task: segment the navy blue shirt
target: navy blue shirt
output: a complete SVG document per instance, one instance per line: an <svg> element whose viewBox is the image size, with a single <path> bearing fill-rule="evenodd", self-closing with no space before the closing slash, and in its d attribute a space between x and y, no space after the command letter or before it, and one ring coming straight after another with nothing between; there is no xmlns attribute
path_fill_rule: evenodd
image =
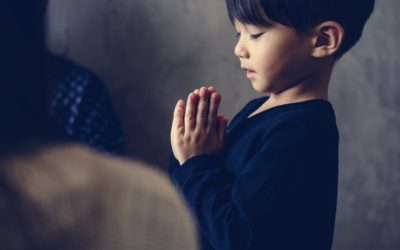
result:
<svg viewBox="0 0 400 250"><path fill-rule="evenodd" d="M183 194L197 221L201 235L203 249L261 249L265 250L294 249L320 250L331 249L333 237L336 209L338 178L338 133L334 111L330 103L324 100L313 100L279 106L267 110L247 118L268 99L260 98L249 102L234 118L228 127L224 152L219 155L204 155L191 158L181 166L171 155L169 170L171 177Z"/></svg>
<svg viewBox="0 0 400 250"><path fill-rule="evenodd" d="M123 131L114 111L111 99L103 82L95 75L85 68L63 57L50 54L49 67L50 74L49 78L52 92L51 99L50 114L54 124L58 127L57 131L62 134L62 137L69 140L87 145L102 152L121 155L125 154L125 143Z"/></svg>

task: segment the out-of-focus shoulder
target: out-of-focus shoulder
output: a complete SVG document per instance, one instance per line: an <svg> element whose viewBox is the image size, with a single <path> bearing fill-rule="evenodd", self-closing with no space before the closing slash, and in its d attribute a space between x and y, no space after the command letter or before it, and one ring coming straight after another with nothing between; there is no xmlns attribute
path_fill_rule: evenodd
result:
<svg viewBox="0 0 400 250"><path fill-rule="evenodd" d="M68 232L67 235L93 235L97 240L89 243L94 247L86 249L136 249L161 249L196 249L196 238L195 229L191 215L179 193L174 187L165 174L146 163L104 155L82 146L72 145L61 145L49 147L35 152L4 159L0 162L2 174L12 191L22 202L21 210L34 226L40 221L42 230L33 230L38 239L43 235L56 235L60 230ZM45 216L39 218L38 214ZM145 245L149 247L140 248Z"/></svg>
<svg viewBox="0 0 400 250"><path fill-rule="evenodd" d="M4 171L8 179L13 183L18 183L20 189L27 194L32 193L45 193L47 197L54 195L59 195L64 192L86 191L90 192L94 189L100 190L110 186L117 187L128 190L133 188L137 192L145 192L151 195L163 196L171 199L176 198L177 194L175 189L170 181L163 172L150 165L143 162L130 160L123 158L117 158L96 152L86 147L75 145L60 145L43 149L37 152L21 156L10 158L2 161L1 165L6 165Z"/></svg>

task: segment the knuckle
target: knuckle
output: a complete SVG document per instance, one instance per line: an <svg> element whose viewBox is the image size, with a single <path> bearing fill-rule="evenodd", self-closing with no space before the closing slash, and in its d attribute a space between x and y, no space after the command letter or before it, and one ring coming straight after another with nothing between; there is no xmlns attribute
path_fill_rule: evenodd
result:
<svg viewBox="0 0 400 250"><path fill-rule="evenodd" d="M190 135L184 135L181 141L182 141L182 143L186 144L190 143L191 139Z"/></svg>
<svg viewBox="0 0 400 250"><path fill-rule="evenodd" d="M199 143L202 137L201 134L201 133L199 130L197 131L193 134L193 142L197 144L198 143Z"/></svg>
<svg viewBox="0 0 400 250"><path fill-rule="evenodd" d="M177 144L178 144L179 147L183 147L185 144L186 143L182 140L179 140Z"/></svg>
<svg viewBox="0 0 400 250"><path fill-rule="evenodd" d="M201 136L197 136L194 138L194 142L196 145L201 144L202 138Z"/></svg>

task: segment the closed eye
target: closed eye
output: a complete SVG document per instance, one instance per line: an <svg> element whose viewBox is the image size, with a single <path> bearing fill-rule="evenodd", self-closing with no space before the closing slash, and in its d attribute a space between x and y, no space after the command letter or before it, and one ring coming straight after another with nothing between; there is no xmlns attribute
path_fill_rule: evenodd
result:
<svg viewBox="0 0 400 250"><path fill-rule="evenodd" d="M265 33L263 32L259 33L251 35L250 34L250 39L253 40L254 40L260 37Z"/></svg>

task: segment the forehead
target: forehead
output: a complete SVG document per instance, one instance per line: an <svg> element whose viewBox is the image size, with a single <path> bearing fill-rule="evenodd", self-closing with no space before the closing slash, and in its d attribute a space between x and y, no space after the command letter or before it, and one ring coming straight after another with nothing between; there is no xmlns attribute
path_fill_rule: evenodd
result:
<svg viewBox="0 0 400 250"><path fill-rule="evenodd" d="M243 22L236 18L232 21L233 24L236 29L240 29L257 28L265 28L274 26L278 24L280 23L278 23L273 21L264 14L262 18L263 18L263 23L261 24Z"/></svg>
<svg viewBox="0 0 400 250"><path fill-rule="evenodd" d="M234 28L238 30L239 29L245 28L246 26L247 25L235 19L233 23L233 26L236 27Z"/></svg>
<svg viewBox="0 0 400 250"><path fill-rule="evenodd" d="M244 23L237 20L236 19L233 23L234 26L236 30L242 30L246 31L253 28L257 28L258 26L251 24Z"/></svg>

